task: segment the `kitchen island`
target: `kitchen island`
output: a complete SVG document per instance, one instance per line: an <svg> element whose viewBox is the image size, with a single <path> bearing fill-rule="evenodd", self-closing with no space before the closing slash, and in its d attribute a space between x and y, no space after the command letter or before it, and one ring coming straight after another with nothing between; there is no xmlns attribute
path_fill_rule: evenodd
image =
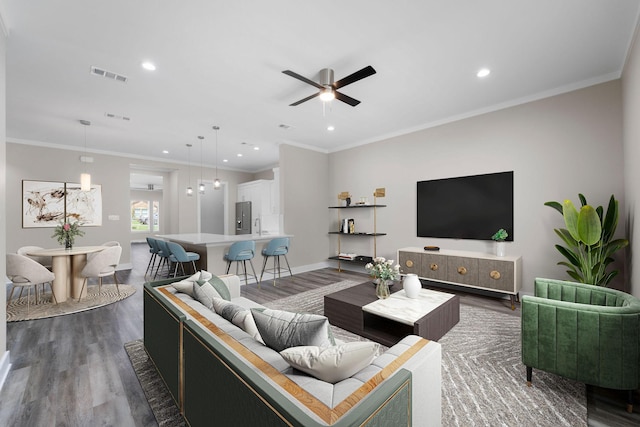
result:
<svg viewBox="0 0 640 427"><path fill-rule="evenodd" d="M227 264L224 259L224 255L232 244L239 241L254 240L256 243L256 252L253 262L258 277L262 267L263 259L261 252L271 239L283 237L294 237L286 234L257 234L225 235L205 233L185 233L183 234L172 234L156 235L157 238L178 243L184 247L186 251L194 252L200 254L200 260L196 262L197 266L199 270L206 270L217 275L225 274ZM233 264L229 273L235 273L235 267ZM248 265L248 275L252 273Z"/></svg>

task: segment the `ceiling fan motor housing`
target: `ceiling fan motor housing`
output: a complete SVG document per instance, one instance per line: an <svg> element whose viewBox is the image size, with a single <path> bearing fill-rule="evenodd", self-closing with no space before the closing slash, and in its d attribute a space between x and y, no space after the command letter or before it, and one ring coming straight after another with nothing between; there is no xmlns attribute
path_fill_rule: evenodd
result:
<svg viewBox="0 0 640 427"><path fill-rule="evenodd" d="M333 69L325 68L320 71L319 76L319 84L325 87L329 86L329 87L333 85L334 81L334 71Z"/></svg>

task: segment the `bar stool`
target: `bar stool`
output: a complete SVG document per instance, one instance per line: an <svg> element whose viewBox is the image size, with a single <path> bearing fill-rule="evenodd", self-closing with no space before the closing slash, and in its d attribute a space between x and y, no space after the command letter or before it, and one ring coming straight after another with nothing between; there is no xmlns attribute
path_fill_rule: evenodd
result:
<svg viewBox="0 0 640 427"><path fill-rule="evenodd" d="M184 264L186 262L191 262L193 267L193 272L198 272L195 261L198 261L200 258L200 254L193 252L187 252L180 244L173 242L166 242L167 247L171 253L168 260L176 264L174 272L173 277L177 277L178 265L179 263L182 270L182 274L185 275Z"/></svg>
<svg viewBox="0 0 640 427"><path fill-rule="evenodd" d="M264 259L260 280L261 282L264 272L266 271L273 274L274 285L275 287L276 271L279 279L281 276L280 256L284 256L287 265L287 269L292 277L292 273L286 255L288 253L289 241L289 237L284 238L277 238L270 240L266 247L261 251ZM274 257L274 267L271 269L266 269L266 266L268 257Z"/></svg>
<svg viewBox="0 0 640 427"><path fill-rule="evenodd" d="M158 249L159 250L157 254L160 259L154 276L154 280L156 278L161 268L166 264L167 266L167 277L169 277L171 268L169 257L170 257L171 253L166 241L159 239L155 239L155 243Z"/></svg>
<svg viewBox="0 0 640 427"><path fill-rule="evenodd" d="M227 265L226 274L228 274L232 262L242 262L245 283L248 283L247 271L246 266L246 261L249 260L256 282L260 286L252 261L255 254L255 248L256 246L255 241L249 240L251 241L239 241L232 244L228 252L224 255L224 259L227 260ZM236 264L236 276L238 273L238 264Z"/></svg>
<svg viewBox="0 0 640 427"><path fill-rule="evenodd" d="M150 237L146 237L146 240L149 246L149 251L151 255L150 258L145 275L146 276L149 271L150 270L152 274L155 267L156 258L157 259L158 258L158 254L160 250L157 245L154 238Z"/></svg>

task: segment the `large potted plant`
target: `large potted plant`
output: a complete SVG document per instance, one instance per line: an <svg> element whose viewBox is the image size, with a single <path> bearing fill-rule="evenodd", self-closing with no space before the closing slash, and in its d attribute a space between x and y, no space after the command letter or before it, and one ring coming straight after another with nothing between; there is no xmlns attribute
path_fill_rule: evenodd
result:
<svg viewBox="0 0 640 427"><path fill-rule="evenodd" d="M602 205L595 208L588 204L584 195L579 194L581 205L579 212L570 200L565 200L563 204L556 202L546 202L545 205L553 208L563 215L566 228L553 229L567 246L555 245L557 249L568 261L562 261L557 264L568 267L567 274L575 280L582 283L603 286L607 286L619 272L618 270L607 271L607 267L615 260L611 257L614 253L628 245L628 239L614 239L618 221L618 202L612 194L605 214Z"/></svg>

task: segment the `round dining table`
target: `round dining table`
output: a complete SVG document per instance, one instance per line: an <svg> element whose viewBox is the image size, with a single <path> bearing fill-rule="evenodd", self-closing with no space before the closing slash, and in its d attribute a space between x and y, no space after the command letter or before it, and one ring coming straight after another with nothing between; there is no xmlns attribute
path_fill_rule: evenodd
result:
<svg viewBox="0 0 640 427"><path fill-rule="evenodd" d="M107 248L104 246L79 246L69 249L61 248L32 250L27 252L26 255L37 256L48 256L52 257L52 271L55 276L52 287L57 302L63 302L69 298L79 299L81 292L86 296L86 289L82 291L82 286L84 279L81 275L82 270L86 264L87 254L98 252Z"/></svg>

